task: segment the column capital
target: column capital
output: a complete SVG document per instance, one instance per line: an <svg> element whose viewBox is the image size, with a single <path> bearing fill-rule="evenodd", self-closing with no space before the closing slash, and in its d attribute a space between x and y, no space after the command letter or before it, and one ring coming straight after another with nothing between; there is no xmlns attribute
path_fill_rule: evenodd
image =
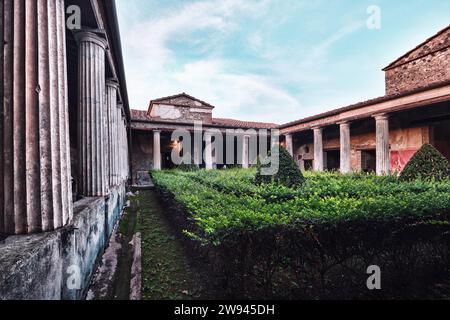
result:
<svg viewBox="0 0 450 320"><path fill-rule="evenodd" d="M340 121L336 123L336 124L340 126L349 125L351 124L351 122L347 120L342 120L344 121Z"/></svg>
<svg viewBox="0 0 450 320"><path fill-rule="evenodd" d="M323 131L323 127L321 126L315 126L311 128L313 131Z"/></svg>
<svg viewBox="0 0 450 320"><path fill-rule="evenodd" d="M152 130L153 133L160 133L163 131L161 130Z"/></svg>
<svg viewBox="0 0 450 320"><path fill-rule="evenodd" d="M105 50L109 49L108 48L108 41L106 40L104 31L100 30L82 30L74 32L75 41L76 40L78 44L82 43L83 42L89 42L94 43L100 46Z"/></svg>
<svg viewBox="0 0 450 320"><path fill-rule="evenodd" d="M389 115L385 113L381 113L383 114L377 114L372 116L376 121L383 120L387 120L389 119Z"/></svg>

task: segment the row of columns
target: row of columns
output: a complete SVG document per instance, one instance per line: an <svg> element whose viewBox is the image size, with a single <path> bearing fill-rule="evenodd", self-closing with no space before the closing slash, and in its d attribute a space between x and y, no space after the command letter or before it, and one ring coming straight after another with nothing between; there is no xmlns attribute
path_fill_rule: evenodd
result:
<svg viewBox="0 0 450 320"><path fill-rule="evenodd" d="M65 15L64 0L45 1L3 0L0 4L0 67L1 85L0 150L0 233L9 234L20 234L54 230L67 224L72 218L71 179L67 85L67 72L65 34Z"/></svg>
<svg viewBox="0 0 450 320"><path fill-rule="evenodd" d="M82 31L75 34L79 50L79 69L78 73L79 89L78 136L79 164L79 183L81 195L88 197L98 197L107 195L111 187L119 185L128 179L128 155L127 126L123 111L123 106L117 99L119 86L116 79L105 79L105 61L107 46L107 41L102 35L89 31Z"/></svg>
<svg viewBox="0 0 450 320"><path fill-rule="evenodd" d="M161 162L161 130L153 130L153 170L161 170L162 167ZM212 140L213 134L205 131L204 137L205 145L204 156L205 164L205 168L209 170L214 168L214 161L212 144ZM250 154L249 150L250 140L250 135L244 135L242 138L242 157L241 162L243 168L249 168L250 164ZM201 152L196 144L194 144L194 164L201 164L200 158L202 153Z"/></svg>
<svg viewBox="0 0 450 320"><path fill-rule="evenodd" d="M389 137L389 116L384 114L374 116L376 123L376 173L380 175L390 174L390 160ZM345 174L351 172L351 146L350 123L346 121L339 123L340 129L340 171ZM313 127L314 141L314 170L320 172L324 170L323 127ZM285 136L286 140L286 148L291 155L294 156L293 141L291 133Z"/></svg>

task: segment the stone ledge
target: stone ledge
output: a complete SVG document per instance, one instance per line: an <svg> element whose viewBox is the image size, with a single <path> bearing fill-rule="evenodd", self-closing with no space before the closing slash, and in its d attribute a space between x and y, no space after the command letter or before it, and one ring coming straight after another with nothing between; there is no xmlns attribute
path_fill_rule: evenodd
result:
<svg viewBox="0 0 450 320"><path fill-rule="evenodd" d="M84 198L74 204L74 219L70 225L52 232L31 235L17 236L10 236L0 243L0 300L35 300L84 299L98 258L103 252L112 230L110 226L115 224L118 219L125 200L126 193L125 186L121 185L112 189L108 197L104 198ZM80 286L76 289L69 289L65 282L73 275L67 272L72 265L80 271Z"/></svg>

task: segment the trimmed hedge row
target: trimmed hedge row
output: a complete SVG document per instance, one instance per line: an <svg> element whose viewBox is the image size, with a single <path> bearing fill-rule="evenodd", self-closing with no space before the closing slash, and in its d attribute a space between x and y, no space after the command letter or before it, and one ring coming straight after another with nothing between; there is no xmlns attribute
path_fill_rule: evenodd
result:
<svg viewBox="0 0 450 320"><path fill-rule="evenodd" d="M152 172L153 179L162 197L170 208L171 216L177 216L176 224L182 227L198 252L202 252L223 280L225 287L233 297L252 298L290 298L421 297L433 295L430 285L444 276L449 268L450 218L450 188L448 182L418 182L401 183L394 177L380 177L357 175L341 176L337 174L306 174L306 182L302 187L293 189L276 185L254 186L253 181L255 172L251 170L230 170L226 171L199 171L195 173L177 172ZM383 292L369 292L365 286L366 268L374 263L383 269ZM271 202L267 189L278 200Z"/></svg>

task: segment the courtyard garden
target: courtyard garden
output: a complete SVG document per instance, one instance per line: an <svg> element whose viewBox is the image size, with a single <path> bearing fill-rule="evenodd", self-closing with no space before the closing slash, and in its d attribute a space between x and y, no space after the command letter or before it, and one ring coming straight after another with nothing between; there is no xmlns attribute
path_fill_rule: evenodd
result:
<svg viewBox="0 0 450 320"><path fill-rule="evenodd" d="M164 214L190 256L203 266L204 276L210 284L228 298L280 298L296 299L373 298L378 299L401 298L442 298L450 296L450 180L444 175L432 179L390 176L380 177L370 174L308 173L288 173L288 179L263 181L256 169L152 171L151 175L164 208ZM381 290L369 290L367 286L367 268L374 265L381 269Z"/></svg>

